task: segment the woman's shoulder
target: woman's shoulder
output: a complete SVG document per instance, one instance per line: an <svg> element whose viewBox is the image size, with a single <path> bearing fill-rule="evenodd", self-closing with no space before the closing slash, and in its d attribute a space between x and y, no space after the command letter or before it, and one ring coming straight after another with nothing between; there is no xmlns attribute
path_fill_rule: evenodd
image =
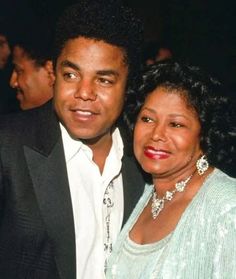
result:
<svg viewBox="0 0 236 279"><path fill-rule="evenodd" d="M208 208L212 207L219 211L219 213L225 211L229 210L231 208L236 208L236 179L229 176L225 173L219 169L215 169L209 176L206 180L204 184L203 195L203 200Z"/></svg>
<svg viewBox="0 0 236 279"><path fill-rule="evenodd" d="M218 188L218 189L221 193L221 191L225 192L224 191L228 192L228 191L236 194L236 178L231 177L224 172L219 169L215 169L212 174L210 178L211 180L211 184Z"/></svg>

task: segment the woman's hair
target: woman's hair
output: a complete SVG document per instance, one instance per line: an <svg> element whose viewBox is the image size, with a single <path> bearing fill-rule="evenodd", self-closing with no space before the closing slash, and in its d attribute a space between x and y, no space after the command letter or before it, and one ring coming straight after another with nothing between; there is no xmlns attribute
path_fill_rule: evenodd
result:
<svg viewBox="0 0 236 279"><path fill-rule="evenodd" d="M222 169L226 169L228 164L232 164L232 160L236 154L236 129L235 108L224 92L224 88L221 83L208 75L198 67L181 64L170 60L169 62L157 63L146 68L143 74L142 84L137 92L130 90L128 96L124 113L124 119L132 131L137 117L137 116L147 96L158 87L166 88L172 94L180 94L186 101L188 105L196 111L201 125L201 130L200 145L203 151L207 156L209 163L214 166L218 167Z"/></svg>

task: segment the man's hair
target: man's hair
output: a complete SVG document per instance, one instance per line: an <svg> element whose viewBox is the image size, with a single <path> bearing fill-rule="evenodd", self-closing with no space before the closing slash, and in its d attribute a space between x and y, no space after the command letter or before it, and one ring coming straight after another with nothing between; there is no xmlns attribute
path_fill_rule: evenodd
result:
<svg viewBox="0 0 236 279"><path fill-rule="evenodd" d="M10 26L9 22L7 22L4 18L0 17L0 35L6 38L7 41L10 45L11 35L9 24Z"/></svg>
<svg viewBox="0 0 236 279"><path fill-rule="evenodd" d="M112 45L119 47L124 51L124 58L129 68L129 77L132 76L132 80L137 77L137 74L141 64L141 51L143 43L143 28L140 21L129 8L125 7L118 2L120 1L110 0L81 0L80 2L67 8L59 19L56 28L54 51L54 65L66 43L70 39L74 39L79 37L83 37L91 39L100 40Z"/></svg>
<svg viewBox="0 0 236 279"><path fill-rule="evenodd" d="M53 37L51 29L49 27L45 28L41 26L35 25L34 26L30 26L28 29L24 29L18 33L16 37L13 42L13 46L18 46L23 49L24 52L26 56L30 59L34 61L35 65L35 66L40 67L45 65L45 64L48 60L52 60L52 51Z"/></svg>

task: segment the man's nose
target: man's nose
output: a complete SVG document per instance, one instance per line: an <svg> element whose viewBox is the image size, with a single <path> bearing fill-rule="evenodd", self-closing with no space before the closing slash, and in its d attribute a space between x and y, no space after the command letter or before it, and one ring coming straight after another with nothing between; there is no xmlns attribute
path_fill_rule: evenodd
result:
<svg viewBox="0 0 236 279"><path fill-rule="evenodd" d="M10 78L10 85L12 88L16 88L18 85L17 76L17 74L14 69L13 71Z"/></svg>
<svg viewBox="0 0 236 279"><path fill-rule="evenodd" d="M95 88L92 81L85 80L81 80L79 83L74 95L75 98L80 98L85 101L90 100L95 100L97 96Z"/></svg>

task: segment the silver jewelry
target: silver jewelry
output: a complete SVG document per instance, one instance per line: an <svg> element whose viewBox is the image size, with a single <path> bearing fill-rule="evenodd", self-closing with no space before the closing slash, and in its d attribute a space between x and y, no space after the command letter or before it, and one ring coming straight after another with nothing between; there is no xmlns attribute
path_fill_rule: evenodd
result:
<svg viewBox="0 0 236 279"><path fill-rule="evenodd" d="M184 191L187 184L190 180L192 178L193 174L186 179L175 184L175 189L171 191L166 191L165 195L160 199L157 196L157 194L155 188L153 189L152 200L151 208L152 218L155 220L160 213L163 209L165 204L165 201L169 201L173 199L174 194L177 192L182 192Z"/></svg>
<svg viewBox="0 0 236 279"><path fill-rule="evenodd" d="M207 170L209 168L209 164L207 160L206 155L202 155L200 159L197 160L196 165L197 170L199 175L203 175Z"/></svg>
<svg viewBox="0 0 236 279"><path fill-rule="evenodd" d="M104 251L106 256L105 257L104 269L106 272L107 266L107 259L111 252L113 247L112 246L111 227L111 213L114 206L114 184L112 180L107 187L105 191L103 200L104 214Z"/></svg>

